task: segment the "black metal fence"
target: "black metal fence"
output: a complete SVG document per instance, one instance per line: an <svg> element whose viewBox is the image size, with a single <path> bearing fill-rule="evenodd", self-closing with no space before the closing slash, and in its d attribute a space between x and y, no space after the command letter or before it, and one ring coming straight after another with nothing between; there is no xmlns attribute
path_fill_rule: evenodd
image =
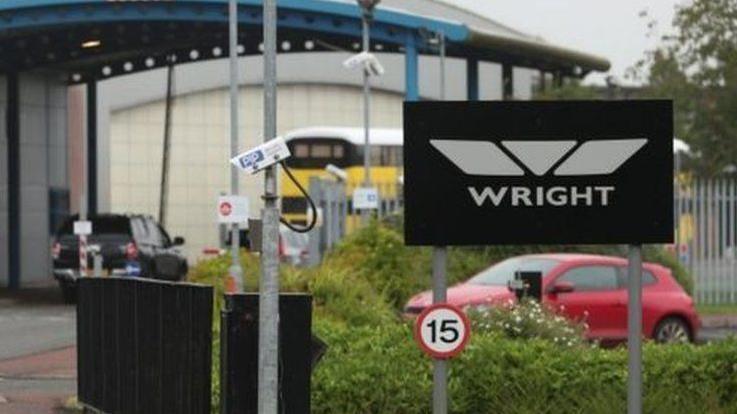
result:
<svg viewBox="0 0 737 414"><path fill-rule="evenodd" d="M83 405L108 413L210 413L213 291L211 287L173 283L133 278L84 278L79 281L77 314L78 370L78 398Z"/></svg>
<svg viewBox="0 0 737 414"><path fill-rule="evenodd" d="M225 307L222 314L221 335L221 396L222 412L229 414L257 414L259 296L255 294L238 294L225 296ZM311 334L311 296L300 294L282 294L280 298L279 311L279 342L280 346L279 389L279 412L291 414L310 414L310 378L312 366L324 350L324 344L314 341Z"/></svg>

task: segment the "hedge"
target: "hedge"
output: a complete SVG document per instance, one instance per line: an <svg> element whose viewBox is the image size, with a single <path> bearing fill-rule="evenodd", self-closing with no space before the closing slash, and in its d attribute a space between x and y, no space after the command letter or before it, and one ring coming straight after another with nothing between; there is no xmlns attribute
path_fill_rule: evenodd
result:
<svg viewBox="0 0 737 414"><path fill-rule="evenodd" d="M405 247L401 234L395 229L375 223L345 240L315 269L300 269L284 266L280 269L282 291L310 291L314 300L314 330L329 346L328 353L313 374L313 413L349 413L406 414L430 412L432 371L430 360L421 353L413 342L410 325L399 316L401 307L412 294L429 287L430 249ZM452 413L480 414L485 413L620 413L625 411L626 353L623 349L603 350L582 341L563 341L574 346L554 342L555 332L532 332L516 338L490 325L491 329L475 329L466 352L451 363L450 388ZM707 346L659 346L648 344L645 348L645 407L647 413L737 413L737 341L729 341ZM516 246L480 248L450 248L449 279L456 283L497 261L513 255L546 251L578 251L622 255L622 248L615 246ZM224 278L229 267L229 257L224 256L198 263L190 272L190 281L212 284L216 287L215 315L219 315ZM682 285L690 286L690 276L661 249L649 248L645 250L645 259L669 265ZM244 251L241 259L245 272L245 284L250 291L258 287L259 258ZM218 360L219 317L215 317L213 361L213 413L219 412Z"/></svg>
<svg viewBox="0 0 737 414"><path fill-rule="evenodd" d="M593 346L563 347L544 340L512 340L498 335L475 333L463 354L450 363L450 412L460 414L527 414L626 413L626 397L627 357L625 349L605 350ZM313 376L313 414L346 413L417 414L430 412L432 373L431 361L421 353L411 339L411 327L406 324L395 324L376 327L356 327L320 321L316 324L316 332L330 344L330 349ZM658 414L737 413L737 341L731 340L717 344L702 346L685 345L667 346L647 344L644 350L645 372L644 412Z"/></svg>

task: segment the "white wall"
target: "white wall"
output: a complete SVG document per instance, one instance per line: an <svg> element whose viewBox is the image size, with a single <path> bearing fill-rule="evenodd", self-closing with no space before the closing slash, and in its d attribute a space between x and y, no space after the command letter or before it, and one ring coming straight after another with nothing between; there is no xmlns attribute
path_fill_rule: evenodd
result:
<svg viewBox="0 0 737 414"><path fill-rule="evenodd" d="M230 166L229 131L229 102L227 89L218 89L177 97L173 106L169 203L169 216L165 227L173 235L183 235L187 240L187 250L191 259L197 258L204 247L217 247L216 198L220 193L229 191ZM111 211L142 213L158 216L164 116L164 101L159 101L112 113L111 119L110 142ZM296 128L319 125L340 126L356 126L362 123L362 97L360 88L349 86L304 84L280 86L278 94L278 133L282 134ZM262 89L258 87L245 87L239 92L242 111L240 128L241 148L253 147L262 141ZM401 127L402 95L376 91L372 100L372 125L376 127ZM262 204L260 196L263 186L263 175L250 176L243 174L241 178L241 191L250 197L252 215L257 216Z"/></svg>
<svg viewBox="0 0 737 414"><path fill-rule="evenodd" d="M112 123L111 116L113 112L146 105L164 99L166 92L166 69L159 69L113 78L99 83L98 90L98 204L101 211L111 211L113 188L110 173L111 157L114 153L111 139ZM346 70L341 63L351 54L339 52L285 53L278 56L278 78L280 90L289 85L313 85L318 88L324 85L359 88L363 79L360 72ZM175 69L175 94L179 96L226 88L229 81L228 60L220 59L179 65ZM402 96L405 88L405 68L403 55L398 54L378 53L379 58L387 71L382 77L373 80L374 88ZM439 99L439 60L436 56L423 56L419 60L419 79L420 95L425 99ZM466 62L462 59L449 58L447 62L446 85L446 98L450 100L464 100L466 96ZM501 99L501 66L496 64L481 63L479 73L480 98L485 99ZM261 56L249 56L239 59L240 84L256 88L263 83L263 62ZM514 77L516 99L528 99L531 95L533 71L515 68ZM254 100L253 108L260 108L262 97ZM287 112L280 112L280 116L292 116ZM156 117L163 119L163 113ZM359 108L356 115L362 114ZM360 121L352 126L361 125Z"/></svg>
<svg viewBox="0 0 737 414"><path fill-rule="evenodd" d="M229 190L229 134L228 67L225 59L177 66L175 70L175 100L173 117L168 229L172 234L186 237L189 257L195 259L204 247L217 247L218 235L215 219L216 195ZM166 70L155 70L111 79L100 83L98 107L99 202L101 211L143 213L158 216L166 81ZM361 72L347 70L341 65L348 53L293 53L279 56L278 133L305 126L362 126ZM379 54L387 73L373 82L372 122L375 127L401 127L404 92L404 56L396 54ZM240 58L241 105L240 148L249 148L262 141L262 58L258 56ZM424 99L437 99L439 95L439 60L432 56L420 56L419 92ZM462 100L466 98L466 61L458 59L447 59L446 99ZM479 74L480 95L482 99L501 99L501 65L481 63ZM261 205L262 176L250 177L243 175L241 181L242 191L251 197L251 214L256 217ZM515 69L515 98L529 99L532 84L531 71Z"/></svg>
<svg viewBox="0 0 737 414"><path fill-rule="evenodd" d="M51 281L50 235L49 222L49 189L51 185L65 187L68 180L66 176L66 86L62 77L52 73L30 73L21 75L19 80L20 100L21 232L21 284L24 286Z"/></svg>

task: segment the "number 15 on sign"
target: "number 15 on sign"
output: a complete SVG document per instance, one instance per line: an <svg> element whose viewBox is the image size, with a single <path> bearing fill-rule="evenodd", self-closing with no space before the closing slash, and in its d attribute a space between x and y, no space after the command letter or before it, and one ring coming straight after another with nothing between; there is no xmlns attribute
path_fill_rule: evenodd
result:
<svg viewBox="0 0 737 414"><path fill-rule="evenodd" d="M436 304L425 309L418 317L415 324L415 338L422 350L431 357L438 359L449 359L460 353L465 347L469 339L471 330L469 321L464 312L455 306L447 304Z"/></svg>

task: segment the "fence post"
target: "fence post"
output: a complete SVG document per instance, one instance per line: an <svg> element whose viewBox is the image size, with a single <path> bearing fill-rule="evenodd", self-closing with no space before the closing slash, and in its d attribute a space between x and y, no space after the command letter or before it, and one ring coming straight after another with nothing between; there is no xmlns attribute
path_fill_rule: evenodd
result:
<svg viewBox="0 0 737 414"><path fill-rule="evenodd" d="M726 254L726 231L725 227L727 226L726 219L726 207L725 180L720 178L719 183L719 224L718 228L719 234L719 249L717 253L719 258L718 293L718 299L719 303L724 303L724 292L727 284L725 282L726 277L725 272Z"/></svg>
<svg viewBox="0 0 737 414"><path fill-rule="evenodd" d="M706 303L706 299L704 285L705 278L704 274L705 267L704 262L706 237L705 236L705 186L703 180L697 181L698 193L698 200L697 204L699 213L698 220L698 228L699 240L698 255L699 257L697 269L695 273L697 275L698 301L702 303Z"/></svg>
<svg viewBox="0 0 737 414"><path fill-rule="evenodd" d="M737 264L737 250L735 250L734 235L735 231L734 212L734 199L735 197L734 180L730 179L728 183L729 187L729 243L730 251L729 276L729 299L730 303L734 303L735 285L735 264Z"/></svg>
<svg viewBox="0 0 737 414"><path fill-rule="evenodd" d="M308 247L308 266L312 267L318 265L321 260L320 248L321 240L321 230L319 227L315 227L309 232ZM316 177L311 177L309 181L309 193L316 207L319 207L321 203L321 188L319 179Z"/></svg>

